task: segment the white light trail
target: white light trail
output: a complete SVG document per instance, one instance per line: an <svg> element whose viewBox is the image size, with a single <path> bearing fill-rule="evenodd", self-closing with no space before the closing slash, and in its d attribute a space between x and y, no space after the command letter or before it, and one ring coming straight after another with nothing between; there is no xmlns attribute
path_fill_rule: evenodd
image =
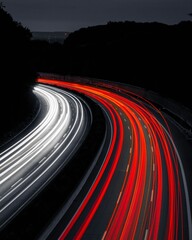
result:
<svg viewBox="0 0 192 240"><path fill-rule="evenodd" d="M0 179L1 188L0 197L0 210L1 214L0 219L0 227L4 225L17 211L14 206L16 200L22 206L38 191L34 189L41 189L48 181L65 163L76 149L85 132L85 128L87 124L87 120L85 118L85 109L79 99L72 94L56 88L39 85L33 90L40 100L45 106L46 104L47 112L43 119L27 134L10 147L5 150L1 153L1 164L0 168L1 172Z"/></svg>

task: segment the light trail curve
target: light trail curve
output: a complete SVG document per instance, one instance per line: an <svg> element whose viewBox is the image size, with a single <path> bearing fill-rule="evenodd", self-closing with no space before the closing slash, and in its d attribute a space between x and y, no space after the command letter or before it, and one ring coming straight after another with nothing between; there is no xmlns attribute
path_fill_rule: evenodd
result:
<svg viewBox="0 0 192 240"><path fill-rule="evenodd" d="M191 221L190 209L184 172L182 168L182 164L172 137L171 131L166 120L158 110L149 102L135 94L122 87L116 89L110 84L88 83L84 83L82 79L79 83L47 79L38 79L38 82L62 87L79 92L93 99L103 106L112 119L113 131L112 141L98 174L90 186L90 190L85 196L79 207L75 212L70 222L63 227L63 232L58 235L59 239L166 239L191 239L191 230L192 226Z"/></svg>
<svg viewBox="0 0 192 240"><path fill-rule="evenodd" d="M32 197L40 191L62 167L64 167L79 147L80 143L87 133L88 129L89 129L91 112L77 97L70 93L51 87L47 87L38 85L34 88L34 92L41 102L42 110L47 109L47 111L43 119L40 118L39 122L31 131L5 150L1 152L1 171L0 182L1 186L0 199L0 224L1 228L6 225L6 223L32 199Z"/></svg>

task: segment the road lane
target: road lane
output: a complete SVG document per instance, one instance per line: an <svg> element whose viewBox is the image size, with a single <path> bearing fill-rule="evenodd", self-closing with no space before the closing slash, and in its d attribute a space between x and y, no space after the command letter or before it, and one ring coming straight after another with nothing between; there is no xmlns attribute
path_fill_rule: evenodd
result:
<svg viewBox="0 0 192 240"><path fill-rule="evenodd" d="M82 203L79 203L79 208L75 212L71 220L63 229L60 239L151 239L191 239L191 222L190 207L182 164L174 143L169 127L165 119L153 105L126 89L115 89L108 84L100 86L95 86L90 84L66 82L44 79L38 79L39 82L50 84L75 90L88 96L103 105L110 115L113 123L113 140L106 156L103 160L103 164Z"/></svg>
<svg viewBox="0 0 192 240"><path fill-rule="evenodd" d="M37 126L30 132L12 146L2 152L1 157L2 161L1 166L1 176L0 180L1 186L0 213L0 225L2 227L36 194L41 190L62 167L66 164L76 151L89 128L90 113L76 96L65 91L56 89L51 87L47 87L38 85L34 90L38 97L43 99L46 103L47 113Z"/></svg>

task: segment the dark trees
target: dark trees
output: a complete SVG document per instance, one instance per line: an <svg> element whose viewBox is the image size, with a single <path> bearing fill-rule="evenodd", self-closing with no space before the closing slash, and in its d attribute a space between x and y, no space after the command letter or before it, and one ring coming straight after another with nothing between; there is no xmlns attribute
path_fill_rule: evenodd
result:
<svg viewBox="0 0 192 240"><path fill-rule="evenodd" d="M31 53L30 46L30 41L31 35L30 31L22 26L21 24L14 21L9 13L6 12L2 4L0 4L0 50L1 54L0 73L0 95L1 117L1 137L6 133L14 129L18 126L19 123L25 119L26 115L30 115L30 111L32 111L33 106L33 101L31 91L31 85L34 81L35 73L33 69L33 65L30 58Z"/></svg>
<svg viewBox="0 0 192 240"><path fill-rule="evenodd" d="M169 25L158 23L113 22L108 23L107 25L85 28L70 34L64 44L68 61L66 63L66 69L69 74L73 74L85 76L90 76L128 83L156 91L169 97L174 98L186 104L192 108L191 100L190 96L191 92L189 85L191 74L192 38L192 22L182 22L176 25Z"/></svg>

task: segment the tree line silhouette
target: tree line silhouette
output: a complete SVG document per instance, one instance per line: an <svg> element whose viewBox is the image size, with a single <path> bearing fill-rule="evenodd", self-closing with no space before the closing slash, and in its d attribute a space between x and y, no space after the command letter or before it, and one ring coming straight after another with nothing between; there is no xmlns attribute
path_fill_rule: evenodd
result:
<svg viewBox="0 0 192 240"><path fill-rule="evenodd" d="M110 22L105 25L83 28L70 34L63 44L48 44L47 42L39 41L34 42L34 49L37 66L37 71L53 72L61 74L77 75L84 76L93 77L121 82L128 83L150 89L181 102L192 108L190 81L191 75L192 37L192 21L181 22L174 25L168 25L160 23L140 23L128 22Z"/></svg>
<svg viewBox="0 0 192 240"><path fill-rule="evenodd" d="M9 119L6 123L16 121L17 116L22 115L23 109L29 112L32 108L31 102L33 102L30 87L34 83L38 72L45 72L66 75L74 75L85 76L104 79L136 85L158 92L163 95L177 100L192 108L190 81L191 77L192 35L192 21L184 21L174 25L168 25L156 22L148 23L140 23L127 21L123 22L109 22L104 25L82 28L77 31L71 33L63 43L50 43L47 41L35 40L31 40L32 33L20 24L14 21L1 4L0 7L0 29L1 33L0 42L0 46L3 60L1 64L1 89L6 92L6 99L1 93L1 101L5 113L9 108L9 112L4 119Z"/></svg>
<svg viewBox="0 0 192 240"><path fill-rule="evenodd" d="M11 131L16 131L16 127L23 128L23 122L28 120L32 117L35 106L34 102L36 102L35 98L32 93L31 88L35 78L36 74L32 66L31 57L31 32L20 24L13 20L10 14L6 12L2 3L0 3L0 43L1 61L0 68L1 90L0 98L1 110L1 119L0 142L5 140L1 138ZM10 136L6 136L7 139Z"/></svg>

